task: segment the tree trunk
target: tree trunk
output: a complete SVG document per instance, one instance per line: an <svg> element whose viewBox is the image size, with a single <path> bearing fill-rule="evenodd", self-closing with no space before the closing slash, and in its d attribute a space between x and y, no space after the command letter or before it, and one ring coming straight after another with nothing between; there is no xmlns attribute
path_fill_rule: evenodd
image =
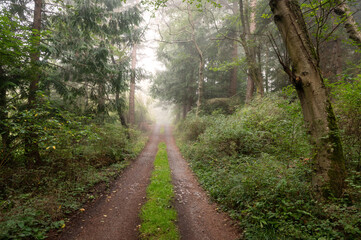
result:
<svg viewBox="0 0 361 240"><path fill-rule="evenodd" d="M334 53L333 51L334 59L333 63L334 67L334 74L336 75L336 79L339 80L341 79L342 69L342 60L341 43L341 38L340 40L339 38L335 40L334 45Z"/></svg>
<svg viewBox="0 0 361 240"><path fill-rule="evenodd" d="M2 156L0 160L0 166L7 161L12 158L10 148L11 141L9 129L7 125L6 124L6 120L8 117L8 115L6 111L7 107L7 96L6 98L7 91L6 86L0 86L0 124L1 140L2 144L1 148L2 152ZM0 78L4 77L0 73Z"/></svg>
<svg viewBox="0 0 361 240"><path fill-rule="evenodd" d="M203 90L204 82L204 58L202 50L200 48L196 39L195 32L195 25L192 18L192 14L188 5L188 21L192 29L191 36L192 34L192 41L197 51L199 58L198 80L197 99L196 106L197 104L196 112L196 116L198 116L201 106L203 103L203 98L204 88Z"/></svg>
<svg viewBox="0 0 361 240"><path fill-rule="evenodd" d="M100 120L100 122L102 122L103 123L105 119L106 106L105 105L105 84L106 83L102 82L98 84L98 100L97 113Z"/></svg>
<svg viewBox="0 0 361 240"><path fill-rule="evenodd" d="M238 66L234 66L231 71L231 76L229 88L229 97L232 97L236 95L237 93L237 80ZM233 41L232 44L232 61L236 61L238 58L238 43L237 41ZM233 11L234 15L236 13L238 8L237 3L238 2L234 2L233 5ZM237 26L234 26L234 32L232 35L233 38L237 38Z"/></svg>
<svg viewBox="0 0 361 240"><path fill-rule="evenodd" d="M241 42L245 52L248 69L248 74L249 78L248 81L253 81L253 84L249 84L247 81L247 87L256 87L256 91L258 95L262 96L264 95L263 84L263 80L261 70L258 62L257 61L257 47L256 43L255 38L252 34L255 32L256 28L255 16L256 0L251 0L250 3L251 12L249 21L247 20L245 12L247 12L247 9L244 9L243 0L239 0L239 6L242 25L243 31L241 35ZM252 95L248 94L250 95L246 95L246 104L252 100L248 97L253 97L253 93ZM252 91L252 89L247 89L247 93Z"/></svg>
<svg viewBox="0 0 361 240"><path fill-rule="evenodd" d="M204 61L202 52L200 52L199 72L198 80L198 84L197 95L198 93L197 100L197 108L196 115L198 116L201 106L203 103L203 96L204 74Z"/></svg>
<svg viewBox="0 0 361 240"><path fill-rule="evenodd" d="M187 113L187 103L184 103L183 107L182 118L184 121L186 119Z"/></svg>
<svg viewBox="0 0 361 240"><path fill-rule="evenodd" d="M35 108L37 100L36 95L38 88L39 81L40 75L40 71L38 62L40 58L40 51L37 49L40 43L41 18L42 8L42 0L35 0L34 3L35 3L33 25L34 33L33 37L34 37L33 45L34 51L31 55L31 64L32 66L31 81L29 89L28 102L28 110ZM41 164L41 160L37 140L38 142L38 135L32 131L30 127L29 132L25 138L25 154L27 158L30 167L37 166Z"/></svg>
<svg viewBox="0 0 361 240"><path fill-rule="evenodd" d="M230 82L229 93L229 97L232 97L236 95L237 93L237 79L238 67L236 66L235 65L232 69ZM236 61L238 57L238 42L234 41L233 42L232 59L234 61Z"/></svg>
<svg viewBox="0 0 361 240"><path fill-rule="evenodd" d="M265 68L264 66L265 72L265 88L267 94L269 91L269 67L268 63L269 59L269 54L268 56L269 52L268 49L266 49L265 54L266 55L265 58Z"/></svg>
<svg viewBox="0 0 361 240"><path fill-rule="evenodd" d="M123 112L123 110L120 100L120 95L118 87L116 90L115 100L116 104L116 108L119 118L120 121L122 125L123 126L127 128L128 128L128 126L125 119Z"/></svg>
<svg viewBox="0 0 361 240"><path fill-rule="evenodd" d="M131 69L132 67L132 72L130 84L129 103L129 123L130 125L134 125L135 123L135 80L136 76L135 72L136 68L136 63L137 45L135 44L133 45L132 56L132 64Z"/></svg>
<svg viewBox="0 0 361 240"><path fill-rule="evenodd" d="M252 100L254 92L254 82L251 78L249 73L247 79L246 97L246 104L250 103L251 99Z"/></svg>
<svg viewBox="0 0 361 240"><path fill-rule="evenodd" d="M354 19L353 14L350 10L349 6L347 5L345 0L334 0L335 8L334 7L334 12L344 20L344 22L345 28L350 39L354 41L359 48L361 49L361 32L355 20Z"/></svg>
<svg viewBox="0 0 361 240"><path fill-rule="evenodd" d="M343 152L336 119L326 90L320 70L317 64L317 58L314 47L312 43L301 11L297 0L270 0L270 6L274 16L274 20L280 32L293 64L292 69L288 71L292 77L292 81L296 88L301 104L304 118L308 126L311 137L311 142L313 146L313 157L314 171L312 183L316 199L322 200L332 195L338 197L342 195L345 184L345 169Z"/></svg>

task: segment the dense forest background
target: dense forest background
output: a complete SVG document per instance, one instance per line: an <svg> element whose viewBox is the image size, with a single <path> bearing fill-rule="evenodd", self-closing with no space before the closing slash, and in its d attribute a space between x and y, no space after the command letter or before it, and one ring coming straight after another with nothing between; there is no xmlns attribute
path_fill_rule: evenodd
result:
<svg viewBox="0 0 361 240"><path fill-rule="evenodd" d="M139 129L146 131L151 120L146 105L136 100L135 91L140 79L152 77L150 94L164 105L172 107L177 128L178 145L204 187L217 202L239 222L247 239L358 239L361 234L360 206L361 194L361 78L360 71L361 29L361 2L344 0L268 1L264 0L216 1L141 1L99 0L5 0L0 2L0 122L1 144L0 173L0 238L44 238L50 229L60 229L65 226L64 216L80 208L81 204L97 196L88 191L99 182L108 182L136 156L145 144L147 138ZM147 27L143 20L146 9L153 11L155 29L151 30L158 43L156 55L165 68L152 75L137 67L137 54L142 45Z"/></svg>

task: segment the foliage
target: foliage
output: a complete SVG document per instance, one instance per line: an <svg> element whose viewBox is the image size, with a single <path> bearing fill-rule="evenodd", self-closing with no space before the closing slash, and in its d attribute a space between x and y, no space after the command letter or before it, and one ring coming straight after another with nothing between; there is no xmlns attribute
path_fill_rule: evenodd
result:
<svg viewBox="0 0 361 240"><path fill-rule="evenodd" d="M327 85L331 90L332 96L335 103L335 112L338 118L342 138L346 161L346 165L349 171L348 184L349 188L347 194L351 194L352 199L355 203L360 202L361 198L361 77L360 75L348 81L345 80L330 84Z"/></svg>
<svg viewBox="0 0 361 240"><path fill-rule="evenodd" d="M295 101L296 97L293 89L287 88L283 94L268 96L262 99L257 99L248 105L241 108L233 115L227 116L218 114L200 117L199 125L202 130L196 137L188 134L188 130L197 129L197 123L193 117L188 117L179 127L179 133L182 154L188 158L199 180L214 200L239 221L244 230L245 239L358 239L361 229L359 198L355 198L355 189L349 190L345 199L335 199L326 203L317 202L312 197L311 180L312 168L308 138L303 123L299 102ZM355 187L361 186L355 182ZM350 195L354 198L351 202Z"/></svg>
<svg viewBox="0 0 361 240"><path fill-rule="evenodd" d="M169 166L165 143L159 143L159 149L154 162L154 170L151 177L151 182L147 189L147 201L143 207L142 206L141 215L142 223L140 227L141 237L143 239L154 239L173 240L180 239L179 233L175 223L177 216L175 209L171 206L171 202L174 196L173 187L171 181L171 174Z"/></svg>
<svg viewBox="0 0 361 240"><path fill-rule="evenodd" d="M46 137L50 140L54 138L57 143L51 142L49 150L44 146L42 153L44 161L43 165L34 169L25 168L22 164L5 164L0 170L1 177L0 182L1 189L0 198L1 221L0 226L0 239L22 239L35 238L40 239L45 238L47 230L54 228L59 229L65 226L66 216L73 212L78 211L84 202L94 199L97 193L90 191L95 185L108 182L118 175L141 150L145 144L145 139L138 131L125 129L118 124L107 124L102 127L91 124L87 125L68 118L63 124L56 124L54 129L49 128ZM70 128L76 126L78 128Z"/></svg>

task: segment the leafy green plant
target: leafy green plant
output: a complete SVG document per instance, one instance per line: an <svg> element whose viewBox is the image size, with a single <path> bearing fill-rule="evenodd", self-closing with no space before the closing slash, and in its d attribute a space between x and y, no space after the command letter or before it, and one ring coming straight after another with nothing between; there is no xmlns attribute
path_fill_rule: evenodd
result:
<svg viewBox="0 0 361 240"><path fill-rule="evenodd" d="M204 188L208 191L210 195L222 208L230 213L233 218L237 219L244 230L245 239L358 239L361 228L359 198L360 185L358 172L354 170L349 175L349 187L343 199L335 199L326 203L321 203L313 200L311 186L312 162L310 154L310 148L304 126L300 107L294 96L294 90L285 89L284 93L277 95L270 95L261 100L256 100L229 116L220 115L202 116L199 121L203 131L195 138L188 138L186 126L190 123L195 125L198 123L191 117L178 127L178 142L183 155L189 159L190 165ZM197 129L198 125L191 128ZM348 99L354 99L351 95Z"/></svg>
<svg viewBox="0 0 361 240"><path fill-rule="evenodd" d="M142 149L146 142L146 137L136 130L128 130L117 124L107 124L103 127L90 124L84 127L82 121L76 121L77 118L70 118L64 114L67 119L56 123L53 131L48 124L49 134L50 139L55 132L58 136L56 148L42 149L42 156L46 159L43 166L31 169L27 168L20 164L15 167L5 164L0 170L0 204L1 220L0 225L1 239L44 239L49 229L61 229L66 223L66 215L79 210L84 202L96 199L97 193L92 190L95 185L102 183L107 183L118 176L121 172ZM67 138L68 130L71 136ZM63 142L68 140L75 140L70 142Z"/></svg>

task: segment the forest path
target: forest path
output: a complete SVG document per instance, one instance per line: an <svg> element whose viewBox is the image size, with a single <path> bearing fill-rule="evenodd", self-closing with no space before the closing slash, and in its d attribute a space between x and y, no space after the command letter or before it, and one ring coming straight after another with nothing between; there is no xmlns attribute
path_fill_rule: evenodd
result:
<svg viewBox="0 0 361 240"><path fill-rule="evenodd" d="M175 143L171 128L168 125L165 129L165 136L169 163L172 173L172 180L175 192L175 207L178 213L178 226L180 231L181 239L186 240L232 240L240 238L240 232L229 217L229 216L222 212L217 211L217 205L213 203L210 203L209 198L204 190L200 186L195 176L192 172L187 163L181 155Z"/></svg>
<svg viewBox="0 0 361 240"><path fill-rule="evenodd" d="M112 185L109 194L103 196L87 209L70 222L62 234L56 239L67 240L129 240L134 240L138 239L138 231L137 227L140 223L139 213L142 205L146 202L146 189L150 182L150 178L153 168L153 164L158 148L160 127L156 125L146 146L139 156L122 174Z"/></svg>
<svg viewBox="0 0 361 240"><path fill-rule="evenodd" d="M139 216L141 206L146 202L146 189L150 182L150 176L153 169L153 164L157 151L159 142L164 139L167 146L167 150L169 162L172 173L172 182L174 186L175 194L175 207L178 213L178 222L177 222L182 240L232 240L240 238L240 234L238 229L226 214L217 211L217 206L210 203L207 195L204 190L200 187L196 178L188 166L187 162L182 157L176 145L169 126L165 126L165 134L160 135L160 127L156 126L145 148L137 159L124 172L113 184L110 190L109 194L103 196L90 206L84 212L79 214L67 224L66 228L58 237L50 239L73 240L101 240L105 239L118 240L134 240L139 239L139 234L137 226L141 224Z"/></svg>

